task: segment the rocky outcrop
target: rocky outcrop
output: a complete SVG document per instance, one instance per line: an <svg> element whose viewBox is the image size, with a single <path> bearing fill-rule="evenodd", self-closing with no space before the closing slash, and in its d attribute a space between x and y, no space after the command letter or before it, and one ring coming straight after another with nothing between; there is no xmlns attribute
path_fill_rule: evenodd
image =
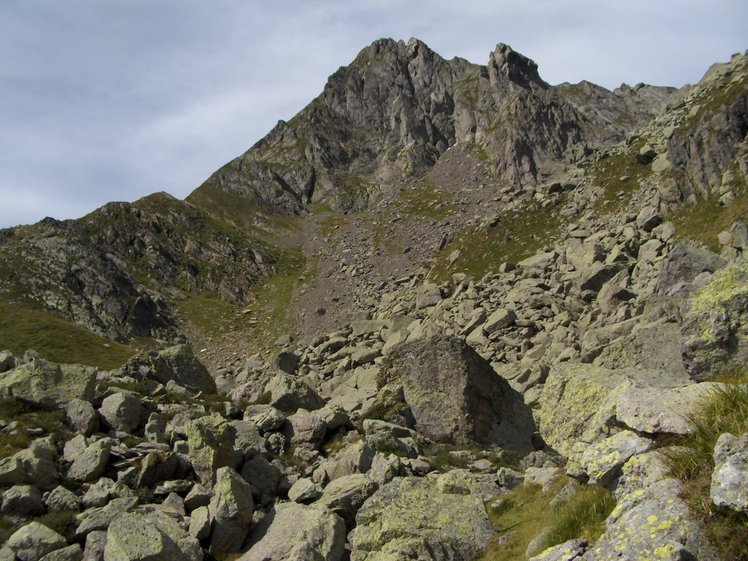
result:
<svg viewBox="0 0 748 561"><path fill-rule="evenodd" d="M0 381L0 391L5 396L14 398L44 407L62 407L75 398L90 400L93 398L97 372L95 368L87 367L80 365L61 365L49 362L40 357L33 357L29 362L5 373Z"/></svg>

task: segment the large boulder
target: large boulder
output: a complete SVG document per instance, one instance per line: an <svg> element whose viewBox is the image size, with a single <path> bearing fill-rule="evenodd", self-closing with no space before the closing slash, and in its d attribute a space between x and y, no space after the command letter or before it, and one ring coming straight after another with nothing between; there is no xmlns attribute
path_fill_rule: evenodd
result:
<svg viewBox="0 0 748 561"><path fill-rule="evenodd" d="M269 397L269 403L282 411L294 411L298 409L315 410L324 406L325 402L311 387L296 377L285 373L279 373L268 382L265 387L265 392Z"/></svg>
<svg viewBox="0 0 748 561"><path fill-rule="evenodd" d="M146 412L139 399L132 395L120 392L118 392L106 397L102 402L99 413L107 426L114 430L132 434L141 424L145 420Z"/></svg>
<svg viewBox="0 0 748 561"><path fill-rule="evenodd" d="M489 363L462 340L444 335L435 336L402 345L392 351L380 375L379 384L390 389L393 395L402 394L413 416L418 432L436 441L467 445L472 443L497 444L506 448L521 451L532 451L531 436L535 428L532 416L519 394L494 372Z"/></svg>
<svg viewBox="0 0 748 561"><path fill-rule="evenodd" d="M55 459L54 448L40 439L33 442L29 448L22 450L11 456L0 460L0 485L9 485L30 483L44 490L51 490L57 485L58 475Z"/></svg>
<svg viewBox="0 0 748 561"><path fill-rule="evenodd" d="M37 522L30 522L11 535L6 544L9 549L14 552L16 557L21 561L36 561L48 553L66 546L67 542L64 537L47 527Z"/></svg>
<svg viewBox="0 0 748 561"><path fill-rule="evenodd" d="M381 487L361 508L356 517L356 527L348 537L352 545L351 561L387 561L395 559L421 559L433 561L472 561L480 556L487 547L495 534L489 522L481 496L480 486L472 475L466 471L456 470L441 475L431 474L426 477L397 478Z"/></svg>
<svg viewBox="0 0 748 561"><path fill-rule="evenodd" d="M152 379L163 384L173 381L182 386L196 392L216 393L216 384L206 368L195 356L190 345L183 344L174 346L158 351L150 351L141 353L130 359L122 369L124 375L140 378Z"/></svg>
<svg viewBox="0 0 748 561"><path fill-rule="evenodd" d="M198 541L186 532L175 519L159 511L124 513L116 517L108 527L106 545L104 551L104 561L173 561L178 559L185 561L202 561L203 554Z"/></svg>
<svg viewBox="0 0 748 561"><path fill-rule="evenodd" d="M340 477L331 482L324 490L319 502L340 516L345 520L348 527L352 527L357 513L366 500L377 490L378 484L363 474L353 474Z"/></svg>
<svg viewBox="0 0 748 561"><path fill-rule="evenodd" d="M341 561L345 550L346 531L344 522L341 518L321 505L306 506L294 503L278 503L252 532L249 550L237 561L307 561L312 559L322 561Z"/></svg>
<svg viewBox="0 0 748 561"><path fill-rule="evenodd" d="M200 482L208 486L212 485L213 479L218 469L222 467L235 467L236 461L236 455L234 451L235 429L217 413L186 422L185 430L188 446L188 457Z"/></svg>
<svg viewBox="0 0 748 561"><path fill-rule="evenodd" d="M97 368L74 364L59 365L38 357L33 357L29 362L5 373L0 379L0 394L7 397L14 397L23 401L44 407L64 408L68 402L75 398L80 398L88 401L93 400L97 373Z"/></svg>

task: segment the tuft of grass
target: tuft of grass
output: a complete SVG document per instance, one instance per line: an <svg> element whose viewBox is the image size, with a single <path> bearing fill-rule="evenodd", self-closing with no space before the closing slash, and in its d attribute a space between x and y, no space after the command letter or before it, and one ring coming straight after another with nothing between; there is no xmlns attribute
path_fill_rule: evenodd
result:
<svg viewBox="0 0 748 561"><path fill-rule="evenodd" d="M541 546L544 549L576 538L594 541L603 533L605 521L615 506L614 495L608 490L592 486L582 488L570 499L554 507L550 507L550 502L569 479L561 477L545 495L539 485L521 485L496 501L495 508L488 508L489 518L495 530L506 537L490 547L480 561L524 561L524 555L528 545L544 528L550 527L550 533Z"/></svg>
<svg viewBox="0 0 748 561"><path fill-rule="evenodd" d="M736 193L736 198L732 205L724 207L719 205L717 195L688 204L683 205L680 209L667 218L676 225L676 237L683 239L693 239L701 242L712 251L719 253L720 245L718 238L719 233L729 229L734 222L748 222L748 190L741 190Z"/></svg>
<svg viewBox="0 0 748 561"><path fill-rule="evenodd" d="M624 153L615 154L595 162L589 172L594 184L603 188L603 195L595 201L594 207L601 215L609 214L621 210L631 196L639 187L641 182L652 174L651 164L644 165L637 162L637 154L646 141L642 139L629 147Z"/></svg>
<svg viewBox="0 0 748 561"><path fill-rule="evenodd" d="M3 346L19 356L29 349L33 349L53 362L64 363L76 363L99 367L108 370L120 367L133 355L137 352L135 348L103 338L80 326L66 320L28 300L3 297L0 301L0 340Z"/></svg>
<svg viewBox="0 0 748 561"><path fill-rule="evenodd" d="M688 420L694 429L693 433L674 439L675 447L668 450L667 455L671 475L683 481L682 496L700 518L712 543L727 561L748 561L748 515L734 512L728 509L718 509L711 503L710 496L711 475L714 469L713 452L717 440L722 433L741 435L748 431L748 384L726 384L706 397L698 411L688 416ZM738 381L745 380L747 373L722 379Z"/></svg>
<svg viewBox="0 0 748 561"><path fill-rule="evenodd" d="M452 194L444 190L431 180L422 180L411 187L403 188L398 195L395 205L403 215L410 217L420 217L435 220L439 220L456 212L453 202Z"/></svg>

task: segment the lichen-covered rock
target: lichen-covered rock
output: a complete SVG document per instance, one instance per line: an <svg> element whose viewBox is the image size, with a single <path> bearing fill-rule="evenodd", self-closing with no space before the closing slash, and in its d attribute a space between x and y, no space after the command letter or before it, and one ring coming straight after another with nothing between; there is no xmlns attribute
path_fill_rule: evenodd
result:
<svg viewBox="0 0 748 561"><path fill-rule="evenodd" d="M310 560L321 561L340 561L344 554L346 535L345 524L341 518L321 505L306 506L294 503L278 503L252 532L249 550L236 561L306 561Z"/></svg>
<svg viewBox="0 0 748 561"><path fill-rule="evenodd" d="M99 424L99 420L93 405L88 401L74 397L67 405L66 410L66 419L73 430L82 434L85 436L89 436L98 429Z"/></svg>
<svg viewBox="0 0 748 561"><path fill-rule="evenodd" d="M109 526L112 520L124 513L132 511L137 505L138 501L136 497L124 497L110 500L108 504L104 506L87 509L76 516L77 526L75 536L77 540L81 540L86 537L91 533L106 530Z"/></svg>
<svg viewBox="0 0 748 561"><path fill-rule="evenodd" d="M646 451L653 445L653 441L639 436L634 432L626 430L617 433L586 448L580 457L572 458L578 466L582 473L588 477L590 484L605 486L609 485L619 473L620 469L632 456Z"/></svg>
<svg viewBox="0 0 748 561"><path fill-rule="evenodd" d="M497 444L506 448L526 452L532 450L531 436L535 429L532 415L519 394L494 372L489 363L463 341L454 337L439 335L399 346L391 353L386 367L382 371L380 383L394 389L401 387L403 396L413 415L418 432L433 440L463 444L474 443Z"/></svg>
<svg viewBox="0 0 748 561"><path fill-rule="evenodd" d="M252 518L254 506L251 487L236 471L229 467L223 467L217 470L213 496L208 507L212 526L210 549L213 554L223 554L238 551L241 547L248 533Z"/></svg>
<svg viewBox="0 0 748 561"><path fill-rule="evenodd" d="M205 485L211 486L216 472L221 467L234 467L236 462L233 444L235 431L218 413L189 421L186 425L185 430L189 449L188 456L195 472L200 482Z"/></svg>
<svg viewBox="0 0 748 561"><path fill-rule="evenodd" d="M720 372L733 366L740 367L748 362L748 260L737 260L731 262L713 275L707 284L696 291L688 301L684 319L683 332L686 341L684 345L684 359L691 376L698 380L707 380Z"/></svg>
<svg viewBox="0 0 748 561"><path fill-rule="evenodd" d="M720 436L714 448L714 461L715 465L711 480L710 497L713 503L720 507L726 507L739 512L748 512L748 433L738 436L726 433Z"/></svg>
<svg viewBox="0 0 748 561"><path fill-rule="evenodd" d="M173 561L177 559L187 561L202 561L203 554L198 541L181 528L177 521L168 515L158 511L125 513L118 516L109 525L104 553L104 561Z"/></svg>
<svg viewBox="0 0 748 561"><path fill-rule="evenodd" d="M61 365L50 362L39 357L35 357L28 362L16 368L5 373L0 379L0 395L17 398L27 402L46 407L63 408L71 399L80 398L88 401L93 400L97 373L97 368L74 364Z"/></svg>
<svg viewBox="0 0 748 561"><path fill-rule="evenodd" d="M357 512L368 498L377 490L378 484L370 479L364 474L354 474L335 479L325 487L319 502L343 518L348 526L352 526Z"/></svg>
<svg viewBox="0 0 748 561"><path fill-rule="evenodd" d="M581 561L583 555L587 548L587 543L585 540L573 539L549 548L535 556L531 557L528 561Z"/></svg>
<svg viewBox="0 0 748 561"><path fill-rule="evenodd" d="M412 477L397 478L381 487L374 495L367 500L356 516L356 529L348 536L353 548L351 555L351 561L389 561L395 559L419 559L433 561L473 561L486 549L495 533L488 520L481 496L480 488L474 477L466 471L457 470L443 474L434 474L421 478Z"/></svg>
<svg viewBox="0 0 748 561"><path fill-rule="evenodd" d="M0 509L4 514L20 516L34 516L43 514L46 510L45 506L42 500L42 494L36 486L30 485L15 485L2 493L2 508Z"/></svg>
<svg viewBox="0 0 748 561"><path fill-rule="evenodd" d="M318 409L324 406L325 402L313 389L301 380L294 376L283 373L277 375L270 380L265 387L265 393L270 394L270 404L282 411L294 411L299 409L314 410Z"/></svg>
<svg viewBox="0 0 748 561"><path fill-rule="evenodd" d="M42 557L39 561L82 561L83 557L83 551L80 545L76 544L72 544L72 545L53 551Z"/></svg>
<svg viewBox="0 0 748 561"><path fill-rule="evenodd" d="M7 542L7 547L14 552L17 558L21 561L37 561L42 557L47 554L68 545L64 537L47 527L37 522L32 522L22 527L11 535Z"/></svg>
<svg viewBox="0 0 748 561"><path fill-rule="evenodd" d="M59 486L43 496L44 503L50 512L76 512L81 509L80 500L76 494L63 486Z"/></svg>
<svg viewBox="0 0 748 561"><path fill-rule="evenodd" d="M0 460L0 485L33 484L43 490L53 489L57 484L59 477L55 461L55 450L45 439L36 439L27 449L19 451L11 457Z"/></svg>
<svg viewBox="0 0 748 561"><path fill-rule="evenodd" d="M68 470L67 476L72 479L81 482L93 481L103 474L109 459L110 452L112 444L107 440L101 440L93 443L86 448L74 461Z"/></svg>
<svg viewBox="0 0 748 561"><path fill-rule="evenodd" d="M720 557L706 539L703 528L687 504L679 497L680 482L670 477L665 457L660 451L652 451L632 457L625 465L615 491L617 505L606 521L606 531L584 555L584 561L607 561L613 559L698 559L702 561L719 561Z"/></svg>

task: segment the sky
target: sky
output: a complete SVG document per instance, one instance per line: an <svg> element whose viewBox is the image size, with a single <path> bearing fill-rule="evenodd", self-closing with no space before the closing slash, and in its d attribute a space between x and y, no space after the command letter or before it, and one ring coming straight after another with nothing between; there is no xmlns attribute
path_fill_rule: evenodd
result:
<svg viewBox="0 0 748 561"><path fill-rule="evenodd" d="M161 190L183 199L221 165L247 150L281 119L288 120L321 92L328 76L378 37L419 38L445 58L461 57L483 65L498 42L506 43L538 63L541 77L552 84L588 80L611 89L624 82L679 86L698 81L710 65L748 48L748 2L744 0L483 0L87 0L2 0L0 7L0 227L36 222L45 217L78 218L109 201L130 201Z"/></svg>

